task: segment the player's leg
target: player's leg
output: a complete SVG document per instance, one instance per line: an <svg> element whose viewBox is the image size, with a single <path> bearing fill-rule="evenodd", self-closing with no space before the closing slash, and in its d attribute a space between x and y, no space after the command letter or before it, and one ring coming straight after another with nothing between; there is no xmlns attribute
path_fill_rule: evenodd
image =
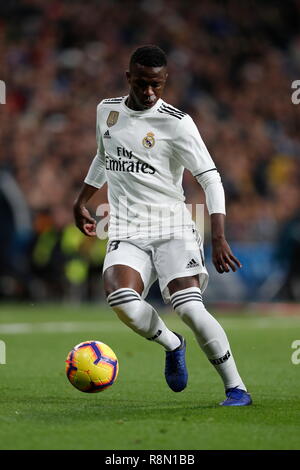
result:
<svg viewBox="0 0 300 470"><path fill-rule="evenodd" d="M198 275L193 275L195 276L178 278L171 281L168 285L172 306L182 319L193 331L200 346L221 377L228 397L223 404L228 405L247 405L251 403L251 399L249 394L245 394L246 388L238 372L230 347L225 331L217 320L208 312L203 304Z"/></svg>
<svg viewBox="0 0 300 470"><path fill-rule="evenodd" d="M116 242L108 244L108 251L105 259L103 271L104 273L104 286L108 303L117 314L120 319L135 332L147 339L155 342L161 345L165 348L167 357L179 354L184 345L181 336L169 330L156 311L149 303L144 300L151 285L157 277L150 254L133 244L125 242ZM167 382L171 389L177 392L181 391L186 387L187 381L186 367L179 369L173 366L171 375L166 376Z"/></svg>
<svg viewBox="0 0 300 470"><path fill-rule="evenodd" d="M208 276L204 263L202 248L194 229L183 233L180 239L173 239L160 243L155 253L154 262L158 274L161 290L165 301L171 300L172 306L182 319L193 331L200 346L223 380L226 390L237 387L241 390L247 390L238 372L232 355L227 337L221 325L206 309L202 301L202 292L207 284Z"/></svg>
<svg viewBox="0 0 300 470"><path fill-rule="evenodd" d="M142 298L142 293L144 288L140 273L128 266L124 265L113 265L104 272L104 287L107 297L107 302L116 313L122 322L128 326L134 331L145 338L160 344L168 351L176 348L180 343L179 339L173 332L169 330L156 311L151 305Z"/></svg>
<svg viewBox="0 0 300 470"><path fill-rule="evenodd" d="M199 284L198 275L190 277L185 277L172 280L168 285L172 306L182 319L193 331L200 346L223 380L226 389L236 387L246 389L238 372L232 355L227 337L224 330L220 324L206 309L203 303Z"/></svg>

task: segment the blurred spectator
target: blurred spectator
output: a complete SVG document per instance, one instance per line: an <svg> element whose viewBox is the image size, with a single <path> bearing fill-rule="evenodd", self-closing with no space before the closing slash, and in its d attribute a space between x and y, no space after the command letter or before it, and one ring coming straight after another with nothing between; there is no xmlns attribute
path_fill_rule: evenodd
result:
<svg viewBox="0 0 300 470"><path fill-rule="evenodd" d="M100 275L100 270L103 264L106 248L106 243L95 238L85 237L73 224L71 211L61 205L50 212L41 213L36 217L35 236L32 246L31 267L32 277L30 283L32 297L39 300L69 300L80 301L98 298L101 296Z"/></svg>
<svg viewBox="0 0 300 470"><path fill-rule="evenodd" d="M281 300L293 300L299 302L300 300L300 266L299 262L300 258L300 210L298 209L290 219L285 222L281 229L278 239L278 244L276 254L277 261L282 269L286 272L281 287L277 293L277 298Z"/></svg>
<svg viewBox="0 0 300 470"><path fill-rule="evenodd" d="M16 296L22 298L27 297L27 283L29 270L29 247L32 235L31 218L28 206L24 200L24 196L21 191L14 178L8 172L0 171L0 248L0 298Z"/></svg>

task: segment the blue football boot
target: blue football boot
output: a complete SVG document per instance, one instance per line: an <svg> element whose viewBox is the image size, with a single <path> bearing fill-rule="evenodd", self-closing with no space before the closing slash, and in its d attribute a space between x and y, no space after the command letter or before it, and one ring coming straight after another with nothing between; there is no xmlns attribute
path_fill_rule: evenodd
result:
<svg viewBox="0 0 300 470"><path fill-rule="evenodd" d="M188 379L188 373L185 360L186 347L186 343L184 338L180 335L174 332L179 339L180 339L181 343L175 350L171 351L166 351L165 376L167 383L171 389L175 392L180 392L186 387Z"/></svg>
<svg viewBox="0 0 300 470"><path fill-rule="evenodd" d="M247 406L252 404L252 400L250 394L244 390L237 388L230 388L226 390L226 393L227 399L220 403L221 406Z"/></svg>

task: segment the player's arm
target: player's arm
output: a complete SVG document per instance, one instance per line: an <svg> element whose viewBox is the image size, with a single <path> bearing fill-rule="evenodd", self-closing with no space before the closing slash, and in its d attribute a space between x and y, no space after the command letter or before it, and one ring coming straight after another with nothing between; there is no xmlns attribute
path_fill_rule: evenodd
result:
<svg viewBox="0 0 300 470"><path fill-rule="evenodd" d="M91 215L86 206L87 202L91 199L95 192L103 186L106 180L105 163L105 155L103 143L99 126L99 109L100 105L98 105L97 112L97 123L96 127L97 141L98 146L97 153L92 162L89 169L83 185L74 203L73 208L74 218L76 226L87 236L96 236L96 220Z"/></svg>
<svg viewBox="0 0 300 470"><path fill-rule="evenodd" d="M206 205L210 216L211 226L212 258L213 263L217 271L220 273L232 271L236 271L236 267L241 268L241 263L233 254L225 237L225 216L226 212L225 207L225 197L220 175L215 167L214 167L195 176L198 182L204 190L206 199Z"/></svg>
<svg viewBox="0 0 300 470"><path fill-rule="evenodd" d="M96 220L92 217L90 213L86 207L87 202L88 202L98 189L98 188L85 183L84 183L77 198L76 199L73 206L73 211L75 223L78 228L87 236L96 236Z"/></svg>
<svg viewBox="0 0 300 470"><path fill-rule="evenodd" d="M179 122L177 137L175 141L175 152L184 166L191 171L205 192L206 204L210 216L211 224L212 258L216 270L220 273L234 271L241 267L241 263L233 254L226 240L224 228L225 222L225 196L221 178L193 120L187 116Z"/></svg>

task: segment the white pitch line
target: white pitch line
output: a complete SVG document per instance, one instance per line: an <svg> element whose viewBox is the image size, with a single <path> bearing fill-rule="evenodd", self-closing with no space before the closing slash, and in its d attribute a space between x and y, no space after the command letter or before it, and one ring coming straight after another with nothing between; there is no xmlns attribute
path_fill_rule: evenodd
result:
<svg viewBox="0 0 300 470"><path fill-rule="evenodd" d="M0 336L6 334L21 334L44 333L53 333L86 332L92 332L99 333L103 331L114 331L123 329L125 332L125 325L117 321L101 321L97 322L52 322L14 323L0 324ZM291 319L287 320L287 319L276 321L276 318L238 318L236 319L220 317L219 320L225 329L239 330L250 329L276 329L295 328L298 324L300 328L300 320L296 321ZM180 325L180 329L188 329L187 325L184 324ZM169 323L167 319L165 323Z"/></svg>
<svg viewBox="0 0 300 470"><path fill-rule="evenodd" d="M43 323L20 323L0 324L0 335L7 334L21 334L44 333L65 333L74 332L89 331L98 332L114 330L119 328L119 324L111 322L45 322Z"/></svg>
<svg viewBox="0 0 300 470"><path fill-rule="evenodd" d="M274 317L250 318L244 318L228 319L221 317L217 318L224 327L224 328L237 329L281 329L300 328L300 318L290 318L282 317L278 318ZM244 325L243 323L244 319L245 321Z"/></svg>

